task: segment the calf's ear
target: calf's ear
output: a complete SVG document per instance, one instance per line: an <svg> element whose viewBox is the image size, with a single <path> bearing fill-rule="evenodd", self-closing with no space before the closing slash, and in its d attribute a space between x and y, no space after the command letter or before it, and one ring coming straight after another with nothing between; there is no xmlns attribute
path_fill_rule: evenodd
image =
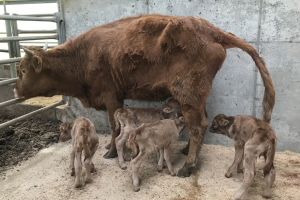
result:
<svg viewBox="0 0 300 200"><path fill-rule="evenodd" d="M163 112L168 113L170 113L174 110L169 107L165 107L163 110Z"/></svg>
<svg viewBox="0 0 300 200"><path fill-rule="evenodd" d="M222 119L221 124L223 126L227 126L229 122L228 120L224 119Z"/></svg>

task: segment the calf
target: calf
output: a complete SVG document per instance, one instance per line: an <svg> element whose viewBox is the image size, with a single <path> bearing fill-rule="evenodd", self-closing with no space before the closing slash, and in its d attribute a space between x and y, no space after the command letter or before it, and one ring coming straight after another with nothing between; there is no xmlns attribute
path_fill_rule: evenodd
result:
<svg viewBox="0 0 300 200"><path fill-rule="evenodd" d="M175 174L173 167L170 161L170 154L171 146L172 142L176 141L180 133L185 126L183 117L178 118L160 120L153 123L143 124L132 132L130 134L128 141L128 145L132 150L132 160L131 162L133 175L132 176L134 188L134 191L140 191L139 182L139 168L142 162L154 151L158 148L160 152L160 156L158 166L159 171L163 170L162 169L163 161L165 158L170 173L173 177ZM139 149L139 152L137 156L137 149Z"/></svg>
<svg viewBox="0 0 300 200"><path fill-rule="evenodd" d="M181 112L180 105L174 98L170 98L165 105L162 106L162 108L123 108L117 109L114 115L115 126L117 131L120 131L120 135L116 139L116 146L119 160L119 164L122 169L126 169L127 167L124 161L124 155L123 151L125 146L124 145L129 136L130 131L131 132L143 123L152 123L156 121L168 118L178 117L176 116Z"/></svg>
<svg viewBox="0 0 300 200"><path fill-rule="evenodd" d="M74 176L76 171L75 187L80 187L80 183L82 168L82 163L81 159L82 151L84 151L84 160L86 171L86 178L85 182L87 183L91 182L91 174L94 170L94 166L92 162L92 158L99 145L99 137L96 133L95 128L93 124L89 119L85 118L79 118L72 122L66 122L61 124L60 129L61 135L59 141L63 142L72 139L72 144L71 159L70 166L72 171L70 176ZM76 156L76 170L74 167L74 162Z"/></svg>
<svg viewBox="0 0 300 200"><path fill-rule="evenodd" d="M227 136L234 140L235 144L235 155L233 164L230 167L225 175L227 178L231 177L234 171L242 172L241 166L243 166L244 172L244 179L242 184L238 190L234 195L232 199L239 199L245 191L252 183L254 178L255 170L255 163L258 156L263 155L266 161L263 171L266 182L266 186L262 196L266 198L271 198L271 188L274 182L275 178L275 170L273 162L274 162L275 151L277 142L277 138L275 133L271 126L262 120L256 118L251 116L242 115L232 116L227 117L227 116L223 114L218 114L214 119L209 131L213 133L222 134Z"/></svg>

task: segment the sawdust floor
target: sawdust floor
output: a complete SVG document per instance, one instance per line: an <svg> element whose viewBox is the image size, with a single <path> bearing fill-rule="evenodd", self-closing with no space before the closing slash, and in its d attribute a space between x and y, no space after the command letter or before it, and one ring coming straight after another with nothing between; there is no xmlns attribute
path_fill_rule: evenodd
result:
<svg viewBox="0 0 300 200"><path fill-rule="evenodd" d="M120 169L116 159L105 159L101 156L107 151L103 147L110 141L110 135L101 134L100 147L96 153L94 159L96 170L92 175L93 182L84 186L80 189L73 188L74 178L70 176L69 163L69 153L71 146L70 142L58 143L39 151L35 156L23 161L16 166L13 166L0 174L0 199L28 200L36 199L63 200L70 199L74 200L87 199L109 199L113 200L124 199L188 199L219 200L230 199L230 197L240 185L242 180L242 174L235 175L228 179L224 177L225 172L232 162L234 154L234 148L215 145L203 145L199 159L200 163L199 170L189 177L185 178L174 177L170 176L168 170L165 168L161 174L156 171L156 155L151 156L147 161L143 163L140 171L141 183L141 189L138 193L133 191L131 179L131 173L129 169L125 170ZM275 160L275 166L277 170L277 175L273 191L272 199L279 200L293 200L300 199L300 154L295 153L288 151L276 153ZM259 159L257 164L255 180L251 187L244 195L242 199L247 200L261 200L262 188L265 185L262 172L263 160ZM187 142L177 142L174 146L174 150L172 156L172 162L177 172L185 161L185 156L180 154L180 150Z"/></svg>

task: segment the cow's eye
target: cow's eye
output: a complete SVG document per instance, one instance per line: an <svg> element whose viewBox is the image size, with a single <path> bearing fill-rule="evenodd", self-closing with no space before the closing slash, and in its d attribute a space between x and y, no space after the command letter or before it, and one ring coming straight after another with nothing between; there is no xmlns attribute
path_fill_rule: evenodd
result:
<svg viewBox="0 0 300 200"><path fill-rule="evenodd" d="M26 71L24 69L20 71L23 73L23 75Z"/></svg>

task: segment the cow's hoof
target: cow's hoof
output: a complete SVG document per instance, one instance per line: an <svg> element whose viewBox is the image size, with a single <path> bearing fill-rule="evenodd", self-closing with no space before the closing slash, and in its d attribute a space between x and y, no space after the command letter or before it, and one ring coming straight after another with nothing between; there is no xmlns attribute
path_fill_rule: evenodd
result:
<svg viewBox="0 0 300 200"><path fill-rule="evenodd" d="M134 191L136 192L140 191L140 187L138 186L134 186Z"/></svg>
<svg viewBox="0 0 300 200"><path fill-rule="evenodd" d="M188 145L182 149L181 152L182 154L187 155L188 155L189 147L189 145Z"/></svg>
<svg viewBox="0 0 300 200"><path fill-rule="evenodd" d="M109 145L108 143L105 147L105 149L109 150L111 146L110 142Z"/></svg>
<svg viewBox="0 0 300 200"><path fill-rule="evenodd" d="M226 178L228 178L232 177L232 173L227 172L225 175Z"/></svg>
<svg viewBox="0 0 300 200"><path fill-rule="evenodd" d="M112 149L114 150L110 150L104 154L106 155L102 156L107 159L112 158L114 158L118 156L117 151L116 149Z"/></svg>
<svg viewBox="0 0 300 200"><path fill-rule="evenodd" d="M191 175L193 167L192 169L192 167L188 167L187 168L186 163L178 172L177 176L184 178L185 177L189 177Z"/></svg>

